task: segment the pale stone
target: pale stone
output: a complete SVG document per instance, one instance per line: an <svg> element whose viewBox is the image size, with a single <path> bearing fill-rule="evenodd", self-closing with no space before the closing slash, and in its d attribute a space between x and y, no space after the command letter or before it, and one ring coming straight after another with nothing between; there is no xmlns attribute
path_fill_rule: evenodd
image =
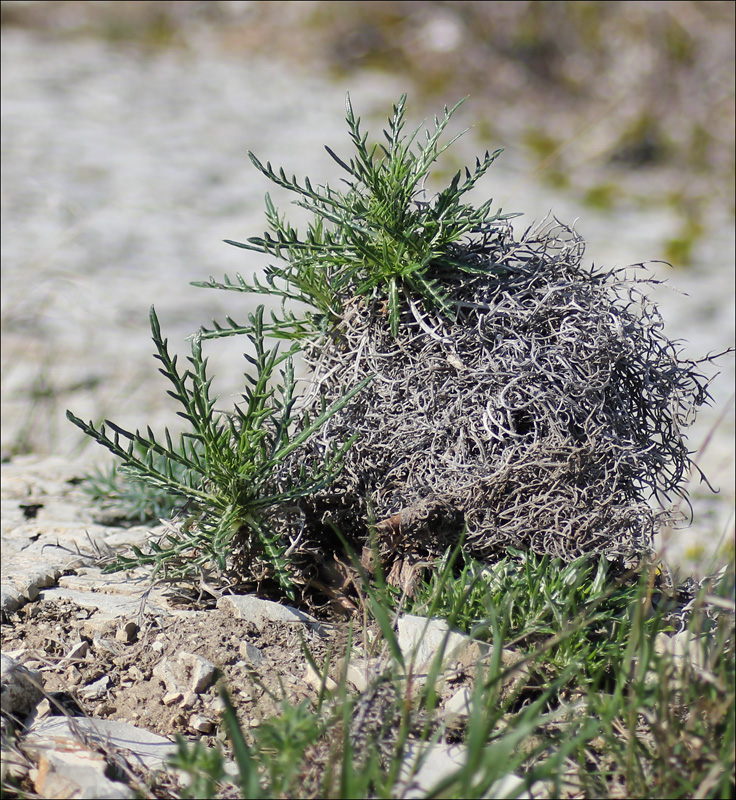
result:
<svg viewBox="0 0 736 800"><path fill-rule="evenodd" d="M345 675L346 679L358 692L362 692L366 691L371 682L376 679L383 669L385 669L385 660L377 658L372 658L368 659L355 657L350 659L350 662L345 666L344 659L339 662L341 670L345 670Z"/></svg>
<svg viewBox="0 0 736 800"><path fill-rule="evenodd" d="M3 611L12 610L5 604L9 601L11 605L14 600L18 600L20 605L28 601L33 601L38 597L40 589L53 585L61 571L61 565L54 563L52 559L37 552L26 550L11 558L2 560L2 577L3 587L16 592L9 591L8 601L3 596Z"/></svg>
<svg viewBox="0 0 736 800"><path fill-rule="evenodd" d="M474 679L476 669L488 666L494 650L488 643L475 640L457 630L451 630L446 621L439 619L428 619L411 615L402 615L398 621L397 640L407 665L411 667L414 677L420 684L426 680L431 669L436 668L438 682L445 683L466 674ZM500 669L506 673L501 684L505 693L511 692L528 673L526 665L514 666L524 659L521 654L513 650L503 649L500 658ZM441 658L441 664L437 665L437 658Z"/></svg>
<svg viewBox="0 0 736 800"><path fill-rule="evenodd" d="M306 684L318 691L322 691L323 686L326 691L333 693L338 689L338 685L333 679L328 676L323 677L316 671L312 665L308 663L302 679Z"/></svg>
<svg viewBox="0 0 736 800"><path fill-rule="evenodd" d="M154 666L152 673L154 677L164 683L167 693L171 695L176 694L180 697L183 696L184 688L180 686L179 679L174 668L172 659L168 658L164 658Z"/></svg>
<svg viewBox="0 0 736 800"><path fill-rule="evenodd" d="M665 679L674 679L674 686L679 687L686 678L686 667L699 673L706 667L708 656L707 637L697 635L687 630L671 635L660 633L654 638L653 651L662 658L670 658L671 670L663 672ZM662 677L660 670L650 668L645 677L645 683L650 686L656 684Z"/></svg>
<svg viewBox="0 0 736 800"><path fill-rule="evenodd" d="M441 670L454 663L466 666L476 663L491 651L487 644L476 641L456 630L451 630L446 621L439 619L431 619L405 614L398 619L397 641L406 662L411 663L415 674L426 674L432 666L440 650L443 649Z"/></svg>
<svg viewBox="0 0 736 800"><path fill-rule="evenodd" d="M473 692L468 687L464 687L459 690L445 703L444 710L442 714L443 717L468 716L470 715Z"/></svg>
<svg viewBox="0 0 736 800"><path fill-rule="evenodd" d="M171 741L151 732L120 721L79 717L71 718L54 716L42 720L32 726L22 743L22 747L30 756L35 757L58 744L60 748L74 749L79 746L79 736L76 732L84 733L102 747L109 745L127 752L125 757L132 763L138 763L152 769L163 769L169 756L176 752L177 746Z"/></svg>
<svg viewBox="0 0 736 800"><path fill-rule="evenodd" d="M110 682L109 676L105 675L96 681L86 686L79 690L79 694L89 699L99 698L107 692Z"/></svg>
<svg viewBox="0 0 736 800"><path fill-rule="evenodd" d="M316 619L310 615L295 608L259 598L252 595L237 596L227 595L218 599L217 604L218 608L227 610L235 616L252 622L259 630L263 629L268 622L295 623L309 624L316 632L322 632L322 627Z"/></svg>
<svg viewBox="0 0 736 800"><path fill-rule="evenodd" d="M197 694L204 692L216 680L219 670L214 664L204 657L195 654L184 652L177 653L177 659L184 668L186 672L188 687Z"/></svg>
<svg viewBox="0 0 736 800"><path fill-rule="evenodd" d="M30 670L8 655L2 654L0 658L2 691L0 700L3 714L14 715L18 717L24 717L30 713L41 699L42 695L43 680L41 672L34 670Z"/></svg>
<svg viewBox="0 0 736 800"><path fill-rule="evenodd" d="M85 658L89 650L89 643L85 641L80 641L73 646L64 658L62 663L65 662L75 662L84 661Z"/></svg>
<svg viewBox="0 0 736 800"><path fill-rule="evenodd" d="M185 652L179 652L175 658L165 658L156 665L153 670L153 676L157 678L164 683L168 695L178 694L177 700L190 691L199 694L205 691L216 679L218 672L218 668L208 660L200 656Z"/></svg>
<svg viewBox="0 0 736 800"><path fill-rule="evenodd" d="M246 662L254 667L261 667L265 664L264 656L260 649L249 642L241 642L239 646L239 653Z"/></svg>
<svg viewBox="0 0 736 800"><path fill-rule="evenodd" d="M107 764L104 755L79 746L78 750L59 750L53 749L39 755L39 767L34 772L34 788L41 797L50 798L87 798L91 800L121 800L133 797L135 793L126 785L106 778Z"/></svg>
<svg viewBox="0 0 736 800"><path fill-rule="evenodd" d="M164 705L169 706L180 701L183 695L180 691L172 691L168 692L163 696L162 701Z"/></svg>
<svg viewBox="0 0 736 800"><path fill-rule="evenodd" d="M138 631L138 624L134 621L130 620L121 624L118 628L115 635L115 639L120 642L127 644L129 644L135 641Z"/></svg>
<svg viewBox="0 0 736 800"><path fill-rule="evenodd" d="M3 617L19 608L24 602L23 593L14 585L3 581L0 587L0 607L2 610Z"/></svg>
<svg viewBox="0 0 736 800"><path fill-rule="evenodd" d="M467 758L467 749L465 745L429 744L421 744L409 741L404 749L404 758L395 790L397 795L408 800L433 795L433 789L440 783L459 771L465 765ZM508 774L493 783L484 797L502 800L509 798L519 798L526 800L548 796L541 783L534 784L531 791L520 791L524 783L523 779L514 774Z"/></svg>
<svg viewBox="0 0 736 800"><path fill-rule="evenodd" d="M359 692L363 692L368 688L369 678L369 672L370 668L369 663L366 659L359 659L355 658L350 660L350 662L344 667L346 680Z"/></svg>
<svg viewBox="0 0 736 800"><path fill-rule="evenodd" d="M212 721L201 715L195 714L189 719L189 728L200 733L208 733L213 729L214 725Z"/></svg>
<svg viewBox="0 0 736 800"><path fill-rule="evenodd" d="M404 751L404 757L399 774L399 785L404 790L398 795L408 800L425 797L433 787L456 772L463 766L466 751L463 745L453 745L431 744L423 746L413 742L407 742Z"/></svg>

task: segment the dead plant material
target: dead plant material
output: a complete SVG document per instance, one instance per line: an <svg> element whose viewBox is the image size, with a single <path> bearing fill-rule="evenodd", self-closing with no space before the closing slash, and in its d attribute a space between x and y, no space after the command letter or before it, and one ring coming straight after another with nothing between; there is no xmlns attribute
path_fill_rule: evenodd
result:
<svg viewBox="0 0 736 800"><path fill-rule="evenodd" d="M303 401L313 416L370 374L376 375L366 388L323 426L306 457L320 456L334 442L359 433L336 482L303 502L304 520L318 549L332 525L364 546L376 539L383 563L411 554L414 561L442 552L465 532L465 545L472 555L486 559L510 546L568 560L595 552L627 558L647 552L658 526L671 522L670 499L684 497L684 482L692 466L685 434L698 406L708 401L707 380L697 369L704 361L683 360L680 348L664 334L662 317L643 292L653 281L626 271L583 268L584 242L575 231L553 219L515 240L510 225L496 227L473 243L455 248L454 257L483 271L475 276L445 269L432 277L449 295L456 311L454 320L406 295L398 335L394 337L379 302L351 301L333 335L308 347L305 355L312 369L311 391Z"/></svg>

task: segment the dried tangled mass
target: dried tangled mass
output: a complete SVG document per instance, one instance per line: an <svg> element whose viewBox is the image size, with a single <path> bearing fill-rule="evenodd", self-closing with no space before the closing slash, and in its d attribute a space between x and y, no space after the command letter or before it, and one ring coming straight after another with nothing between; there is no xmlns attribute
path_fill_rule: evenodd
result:
<svg viewBox="0 0 736 800"><path fill-rule="evenodd" d="M511 547L569 559L594 552L629 558L649 550L653 534L667 516L667 499L683 494L683 482L691 466L684 431L692 421L695 407L708 400L707 383L694 362L681 359L678 347L664 335L661 315L639 288L645 281L630 279L623 273L581 267L585 244L573 230L553 221L515 240L510 226L496 227L479 242L456 249L455 257L484 270L473 277L449 272L433 276L449 293L457 312L455 320L408 297L397 338L392 337L384 304L352 300L333 336L306 349L312 372L311 392L303 401L312 414L371 373L376 376L349 406L329 420L311 446L315 456L337 440L359 434L335 483L310 499L302 509L315 542L334 526L353 541L365 544L374 530L384 557L412 557L414 561L442 552L465 532L465 548L474 556L487 560Z"/></svg>

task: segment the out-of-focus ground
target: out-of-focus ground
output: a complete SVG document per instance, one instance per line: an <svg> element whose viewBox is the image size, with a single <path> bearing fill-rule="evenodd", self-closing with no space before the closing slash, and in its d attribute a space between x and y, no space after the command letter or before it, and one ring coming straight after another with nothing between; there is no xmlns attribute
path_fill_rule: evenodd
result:
<svg viewBox="0 0 736 800"><path fill-rule="evenodd" d="M418 124L469 94L451 129L474 126L448 153L437 169L438 182L487 149L506 148L474 196L479 200L491 196L507 211L524 211L518 229L550 212L575 226L588 242L587 259L610 267L666 259L674 266L652 264L652 274L670 285L651 287L673 339L682 339L687 358L729 348L734 343L734 4L729 2L395 2L325 3L303 2L2 2L2 447L4 458L26 452L100 456L64 418L66 408L97 422L107 416L126 427L176 425L173 407L151 356L147 308L155 306L173 349L186 357L186 336L213 317L243 319L257 299L193 288L187 282L238 271L249 274L264 262L221 242L263 232L263 194L271 189L248 161L247 151L319 182L338 180L338 169L322 147L349 152L343 113L345 91L375 136L401 93L408 92L410 118ZM704 409L690 436L694 450L709 439L701 464L721 494L693 485L694 526L673 536L672 559L697 571L711 554L732 555L734 491L734 360L726 355L709 374L722 373L712 384L714 407ZM241 386L243 342L231 339L213 347L211 366L225 406ZM272 192L283 211L291 198Z"/></svg>

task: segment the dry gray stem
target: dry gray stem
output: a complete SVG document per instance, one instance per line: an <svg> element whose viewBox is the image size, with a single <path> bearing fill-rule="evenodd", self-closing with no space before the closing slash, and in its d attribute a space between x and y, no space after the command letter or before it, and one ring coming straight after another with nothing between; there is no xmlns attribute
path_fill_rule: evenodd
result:
<svg viewBox="0 0 736 800"><path fill-rule="evenodd" d="M323 539L328 520L357 542L367 542L371 521L386 548L422 556L440 552L467 528L466 546L474 556L487 559L511 546L570 559L592 552L627 557L648 551L655 530L667 517L667 498L683 495L683 482L691 466L684 430L692 422L695 408L707 400L707 381L696 371L697 363L681 359L679 348L664 335L660 313L640 290L649 281L630 278L623 272L581 267L584 245L577 233L555 221L514 240L510 228L497 229L474 245L457 249L456 258L488 269L484 275L438 274L435 279L450 292L457 311L455 320L423 306L417 298L407 298L397 339L392 338L384 304L351 301L332 337L306 349L312 372L311 414L371 373L376 377L352 403L328 421L311 445L316 456L331 442L360 432L336 483L309 500L304 507L308 526ZM653 497L661 502L659 510L649 501Z"/></svg>

